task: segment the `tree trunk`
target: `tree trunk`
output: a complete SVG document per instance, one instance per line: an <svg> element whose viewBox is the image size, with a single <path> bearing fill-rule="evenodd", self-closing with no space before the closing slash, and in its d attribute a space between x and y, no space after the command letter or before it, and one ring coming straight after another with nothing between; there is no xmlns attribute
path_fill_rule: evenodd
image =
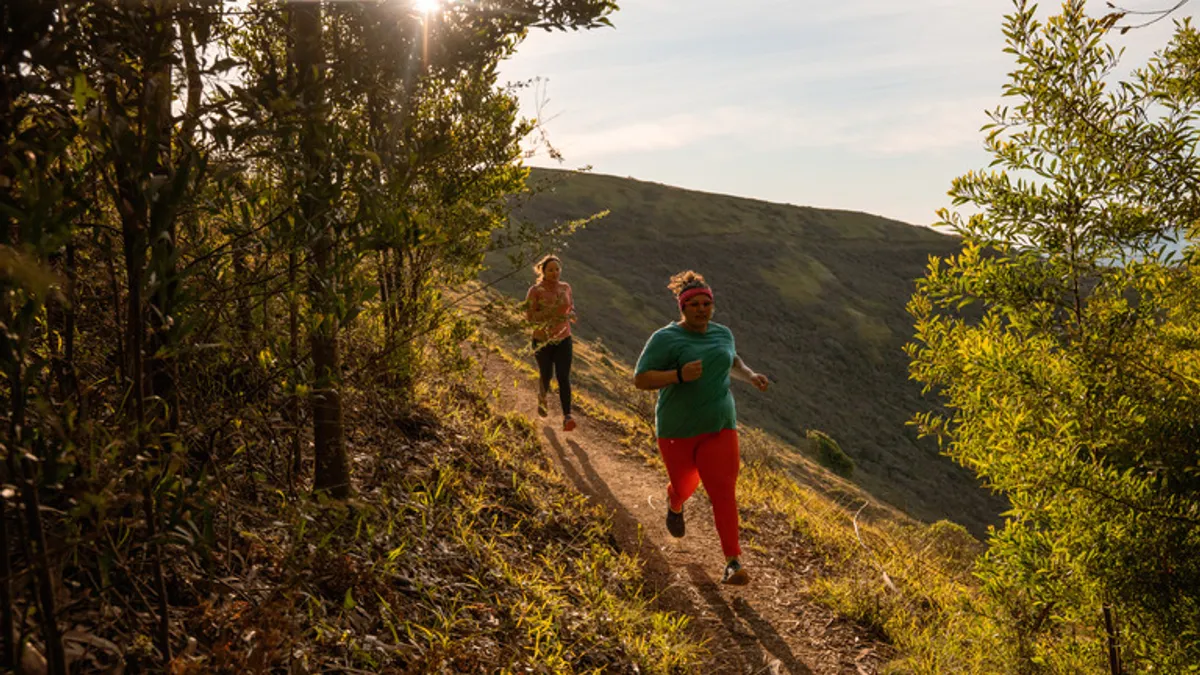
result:
<svg viewBox="0 0 1200 675"><path fill-rule="evenodd" d="M1102 609L1105 626L1107 643L1107 653L1109 668L1111 675L1124 675L1124 671L1121 664L1119 652L1119 641L1116 623L1116 618L1110 604L1105 604Z"/></svg>
<svg viewBox="0 0 1200 675"><path fill-rule="evenodd" d="M15 670L17 662L16 646L14 638L15 623L14 622L12 590L12 568L9 554L8 513L6 497L0 496L0 669ZM12 478L5 476L5 482L10 482Z"/></svg>
<svg viewBox="0 0 1200 675"><path fill-rule="evenodd" d="M290 249L288 260L289 357L293 363L292 370L292 381L293 387L300 382L302 370L298 363L299 355L299 313L297 256L293 245ZM302 468L302 454L300 438L300 422L301 414L299 397L293 391L287 408L288 420L291 425L291 449L290 480L293 488L299 479Z"/></svg>
<svg viewBox="0 0 1200 675"><path fill-rule="evenodd" d="M147 456L147 420L145 400L146 377L144 371L144 333L145 321L142 298L143 274L146 247L144 237L136 226L126 227L126 259L129 288L129 305L127 319L132 396L134 408L134 427L133 431L138 458ZM157 509L149 482L150 478L143 472L139 472L139 479L142 483L143 505L146 522L146 539L150 546L152 570L158 598L157 614L158 626L157 644L166 664L171 660L171 652L168 601L160 548L157 542Z"/></svg>
<svg viewBox="0 0 1200 675"><path fill-rule="evenodd" d="M75 359L76 307L76 298L75 287L77 278L76 261L76 246L73 239L67 244L66 257L66 277L68 286L65 290L67 302L64 330L64 371L65 381L64 386L73 397L78 405L82 405L81 394L79 390Z"/></svg>
<svg viewBox="0 0 1200 675"><path fill-rule="evenodd" d="M54 589L52 565L48 554L46 540L42 524L34 463L22 459L23 470L22 491L25 503L24 507L28 529L33 543L36 548L36 558L34 562L37 578L37 594L43 621L43 629L50 672L54 675L67 675L67 667L61 633L57 621L57 606Z"/></svg>
<svg viewBox="0 0 1200 675"><path fill-rule="evenodd" d="M26 435L25 430L26 394L24 386L24 348L25 340L21 338L15 362L10 365L10 382L16 383L11 392L11 414L8 438L8 467L12 479L18 483L23 502L28 538L33 554L28 563L34 566L37 582L33 590L41 617L49 670L54 675L67 675L65 654L58 624L52 571L42 524L36 477L36 464L20 456L24 453Z"/></svg>
<svg viewBox="0 0 1200 675"><path fill-rule="evenodd" d="M117 370L117 380L122 383L129 377L128 360L129 353L126 342L126 335L121 328L124 323L124 319L122 309L123 305L115 261L116 254L110 237L105 233L104 237L105 247L105 261L109 275L110 289L113 306L114 333L117 339L116 352L119 356L116 360Z"/></svg>
<svg viewBox="0 0 1200 675"><path fill-rule="evenodd" d="M121 219L129 297L126 325L130 382L134 412L133 438L138 457L153 457L158 466L163 466L163 443L177 424L171 336L175 296L178 290L175 269L174 186L166 170L171 138L170 52L174 44L174 25L163 6L145 8L145 14L137 18L156 28L140 55L143 67L137 103L137 125L126 125L130 129L140 129L136 154L116 152L117 202ZM157 600L157 645L166 664L171 660L169 604L158 534L158 508L150 484L153 477L140 470L146 533ZM128 115L116 82L109 89L110 110L116 115ZM148 386L158 404L148 413L146 402ZM151 271L156 284L147 294L147 270Z"/></svg>
<svg viewBox="0 0 1200 675"><path fill-rule="evenodd" d="M157 283L151 296L149 365L151 369L149 382L156 404L153 422L157 432L155 443L159 467L165 469L170 446L179 428L176 345L177 328L175 315L179 286L176 264L177 252L177 207L183 196L177 192L187 183L178 180L181 171L185 177L189 166L186 152L180 166L171 167L171 150L174 130L171 109L173 99L171 59L175 43L175 25L166 5L151 6L150 23L158 28L149 47L145 63L152 74L148 83L150 100L146 101L148 142L147 149L153 158L154 173L165 181L157 195L148 201L147 221L151 235L150 268L155 271ZM158 623L156 641L166 665L173 659L170 635L170 611L161 543L157 541L159 528L159 505L148 480L143 487L147 524L147 540L150 545L152 570L156 587ZM191 139L183 139L189 146Z"/></svg>
<svg viewBox="0 0 1200 675"><path fill-rule="evenodd" d="M402 315L402 309L406 303L406 297L404 292L403 275L402 267L404 258L402 250L393 249L389 269L389 285L391 301L389 305L393 330L396 334L396 339L404 339L404 326L401 319Z"/></svg>
<svg viewBox="0 0 1200 675"><path fill-rule="evenodd" d="M146 202L150 250L149 268L154 274L153 292L149 294L150 310L147 315L150 331L148 358L150 388L158 408L152 416L156 423L165 423L164 432L172 437L178 428L177 381L174 337L177 333L175 311L179 288L176 260L177 254L175 212L182 195L178 194L177 172L187 172L187 159L181 160L181 167L171 167L171 154L173 135L171 107L173 99L171 57L175 41L174 23L166 10L151 9L149 23L158 27L148 45L144 62L147 70L145 153L150 159L151 181L162 181L158 191ZM190 147L190 138L181 141Z"/></svg>
<svg viewBox="0 0 1200 675"><path fill-rule="evenodd" d="M244 347L248 348L251 344L253 326L250 294L249 290L252 286L246 263L245 244L240 244L232 249L234 276L237 288L236 305L236 320L238 335Z"/></svg>
<svg viewBox="0 0 1200 675"><path fill-rule="evenodd" d="M272 334L273 328L272 301L276 294L274 293L264 293L261 306L262 315L261 328L262 344L269 344ZM271 269L271 251L264 245L259 248L262 253L263 265L269 275Z"/></svg>
<svg viewBox="0 0 1200 675"><path fill-rule="evenodd" d="M349 497L349 466L343 442L343 425L340 395L340 366L337 339L337 320L333 313L335 309L328 305L310 338L314 370L314 386L312 400L315 462L314 490L325 491L337 498ZM321 244L314 250L315 272L310 278L310 292L320 295L329 293L322 285L320 271L330 269L332 252L330 244Z"/></svg>
<svg viewBox="0 0 1200 675"><path fill-rule="evenodd" d="M388 281L388 251L391 245L385 241L378 249L379 256L377 274L384 329L384 353L389 350L393 336L390 306L390 289ZM369 135L373 151L381 158L388 158L389 152L380 120L382 113L377 95L373 89L368 95L368 109ZM375 187L384 188L381 167L376 164L372 170Z"/></svg>
<svg viewBox="0 0 1200 675"><path fill-rule="evenodd" d="M384 327L384 345L385 351L391 346L393 337L393 328L390 304L390 297L388 279L388 262L387 247L382 247L379 252L378 273L378 280Z"/></svg>
<svg viewBox="0 0 1200 675"><path fill-rule="evenodd" d="M15 670L18 659L14 637L15 628L12 589L12 567L9 552L8 516L7 499L0 495L0 577L0 644L4 650L0 658L0 666ZM4 469L15 466L15 453L17 445L17 429L10 425L4 460ZM20 411L15 390L10 393L13 408L12 413L14 421ZM5 483L15 483L16 477L11 470L6 470L2 475ZM11 314L7 311L8 305L6 301L3 306L4 325L10 325ZM19 386L19 380L9 380ZM16 364L4 364L12 367Z"/></svg>
<svg viewBox="0 0 1200 675"><path fill-rule="evenodd" d="M53 571L48 553L44 531L42 525L36 480L33 473L34 467L32 462L23 461L24 471L22 491L25 503L24 507L27 524L36 552L37 593L50 671L53 675L67 675L67 667L61 632L57 622L57 610L53 579Z"/></svg>
<svg viewBox="0 0 1200 675"><path fill-rule="evenodd" d="M314 320L310 339L314 372L312 403L315 463L314 490L339 498L346 498L350 492L349 466L344 446L340 392L340 367L338 350L337 265L331 214L332 182L325 166L324 111L325 106L322 43L322 10L319 2L297 2L291 4L292 29L295 42L294 54L303 118L299 143L304 165L304 180L299 190L300 218L307 229L311 260L308 288Z"/></svg>

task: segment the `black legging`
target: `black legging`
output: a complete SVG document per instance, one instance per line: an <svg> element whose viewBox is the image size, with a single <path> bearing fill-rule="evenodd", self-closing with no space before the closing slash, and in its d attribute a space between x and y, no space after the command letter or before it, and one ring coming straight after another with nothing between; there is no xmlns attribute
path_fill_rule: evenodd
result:
<svg viewBox="0 0 1200 675"><path fill-rule="evenodd" d="M558 384L559 395L564 417L569 417L571 413L571 400L570 371L573 355L572 336L568 336L561 341L545 343L539 348L538 341L534 340L532 345L535 352L535 357L539 367L542 391L548 391L552 375L556 375Z"/></svg>

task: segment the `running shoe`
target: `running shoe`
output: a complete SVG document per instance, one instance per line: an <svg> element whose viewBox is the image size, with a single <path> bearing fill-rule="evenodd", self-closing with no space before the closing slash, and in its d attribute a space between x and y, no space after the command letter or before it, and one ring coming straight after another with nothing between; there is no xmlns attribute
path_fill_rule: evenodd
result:
<svg viewBox="0 0 1200 675"><path fill-rule="evenodd" d="M682 508L677 512L670 509L669 504L666 519L666 526L671 535L677 538L682 538L685 534L685 522Z"/></svg>
<svg viewBox="0 0 1200 675"><path fill-rule="evenodd" d="M727 564L725 568L722 580L723 584L740 586L747 585L750 581L750 575L742 566L736 558L730 560Z"/></svg>

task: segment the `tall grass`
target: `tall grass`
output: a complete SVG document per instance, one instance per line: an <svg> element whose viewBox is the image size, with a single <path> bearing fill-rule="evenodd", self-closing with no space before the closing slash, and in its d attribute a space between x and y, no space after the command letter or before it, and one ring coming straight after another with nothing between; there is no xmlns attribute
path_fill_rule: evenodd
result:
<svg viewBox="0 0 1200 675"><path fill-rule="evenodd" d="M349 391L346 399L355 443L370 443L371 449L356 455L357 495L345 504L289 500L281 492L229 532L249 567L257 570L241 588L221 588L221 595L189 621L213 647L210 654L180 659L174 672L310 672L697 673L707 654L690 629L687 617L654 608L655 595L643 586L639 562L613 545L609 518L570 487L544 456L532 425L523 416L499 413L492 405L493 391L477 374L465 382L457 375L426 383L417 401L398 415L383 391Z"/></svg>

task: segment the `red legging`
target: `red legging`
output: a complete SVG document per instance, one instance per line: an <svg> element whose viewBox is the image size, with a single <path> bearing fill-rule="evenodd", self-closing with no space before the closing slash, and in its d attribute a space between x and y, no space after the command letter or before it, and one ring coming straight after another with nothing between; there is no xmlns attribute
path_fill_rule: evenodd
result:
<svg viewBox="0 0 1200 675"><path fill-rule="evenodd" d="M738 514L735 489L739 468L739 452L738 435L736 429L725 429L720 431L687 438L658 438L658 446L670 479L667 490L671 508L678 512L702 481L712 503L716 528L726 557L740 556Z"/></svg>

